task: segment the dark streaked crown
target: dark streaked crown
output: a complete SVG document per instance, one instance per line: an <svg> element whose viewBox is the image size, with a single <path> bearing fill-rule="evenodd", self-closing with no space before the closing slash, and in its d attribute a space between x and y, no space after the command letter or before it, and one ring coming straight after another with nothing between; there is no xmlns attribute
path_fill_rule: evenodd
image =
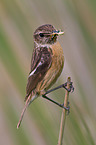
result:
<svg viewBox="0 0 96 145"><path fill-rule="evenodd" d="M34 35L34 40L39 44L51 44L55 42L56 42L57 36L58 35L53 33L57 30L50 24L46 24L44 25L43 25L37 28L35 31L33 37Z"/></svg>

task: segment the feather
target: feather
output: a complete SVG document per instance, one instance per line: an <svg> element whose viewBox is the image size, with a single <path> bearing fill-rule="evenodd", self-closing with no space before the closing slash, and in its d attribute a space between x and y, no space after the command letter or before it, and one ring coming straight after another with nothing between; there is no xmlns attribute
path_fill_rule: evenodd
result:
<svg viewBox="0 0 96 145"><path fill-rule="evenodd" d="M51 65L52 61L52 57L50 51L47 51L49 50L45 47L41 47L40 49L38 48L34 49L31 63L31 72L29 74L27 85L26 89L26 93L25 102L26 100L30 94L36 87L38 84L44 77L46 73Z"/></svg>

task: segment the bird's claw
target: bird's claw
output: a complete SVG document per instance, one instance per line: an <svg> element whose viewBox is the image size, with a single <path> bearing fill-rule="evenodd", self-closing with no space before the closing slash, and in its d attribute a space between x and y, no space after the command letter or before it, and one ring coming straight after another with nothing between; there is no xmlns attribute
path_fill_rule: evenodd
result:
<svg viewBox="0 0 96 145"><path fill-rule="evenodd" d="M67 116L70 112L70 108L69 103L68 101L68 105L69 106L65 107L63 102L63 104L61 104L62 108L64 108L67 112Z"/></svg>
<svg viewBox="0 0 96 145"><path fill-rule="evenodd" d="M69 102L66 104L68 104L67 109L68 107L67 114L68 116L70 112L70 109Z"/></svg>
<svg viewBox="0 0 96 145"><path fill-rule="evenodd" d="M70 88L68 90L67 85L67 81L64 85L63 83L63 88L65 88L68 92L72 92L70 93L74 92L73 82L70 82Z"/></svg>

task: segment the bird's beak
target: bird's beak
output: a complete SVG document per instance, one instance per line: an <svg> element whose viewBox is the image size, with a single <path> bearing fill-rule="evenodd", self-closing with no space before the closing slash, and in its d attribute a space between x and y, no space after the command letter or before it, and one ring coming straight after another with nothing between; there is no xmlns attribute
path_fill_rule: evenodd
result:
<svg viewBox="0 0 96 145"><path fill-rule="evenodd" d="M58 35L63 35L64 33L64 32L60 30L61 31L57 30L55 31L53 31L53 35L57 34Z"/></svg>

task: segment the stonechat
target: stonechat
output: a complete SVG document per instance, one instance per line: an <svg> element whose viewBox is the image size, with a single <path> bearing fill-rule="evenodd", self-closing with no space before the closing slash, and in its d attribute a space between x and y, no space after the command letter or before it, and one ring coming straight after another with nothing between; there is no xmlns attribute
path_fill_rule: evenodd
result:
<svg viewBox="0 0 96 145"><path fill-rule="evenodd" d="M26 94L25 101L26 101L25 106L23 110L19 121L17 125L17 127L18 129L20 125L24 114L26 109L32 101L36 99L37 97L42 96L44 97L44 94L47 94L47 90L54 84L60 75L62 71L64 64L64 57L62 48L59 42L58 41L58 36L64 34L64 32L57 30L50 24L46 24L41 26L36 29L33 36L34 40L34 48L31 63L31 70L29 74L28 79L26 90Z"/></svg>

